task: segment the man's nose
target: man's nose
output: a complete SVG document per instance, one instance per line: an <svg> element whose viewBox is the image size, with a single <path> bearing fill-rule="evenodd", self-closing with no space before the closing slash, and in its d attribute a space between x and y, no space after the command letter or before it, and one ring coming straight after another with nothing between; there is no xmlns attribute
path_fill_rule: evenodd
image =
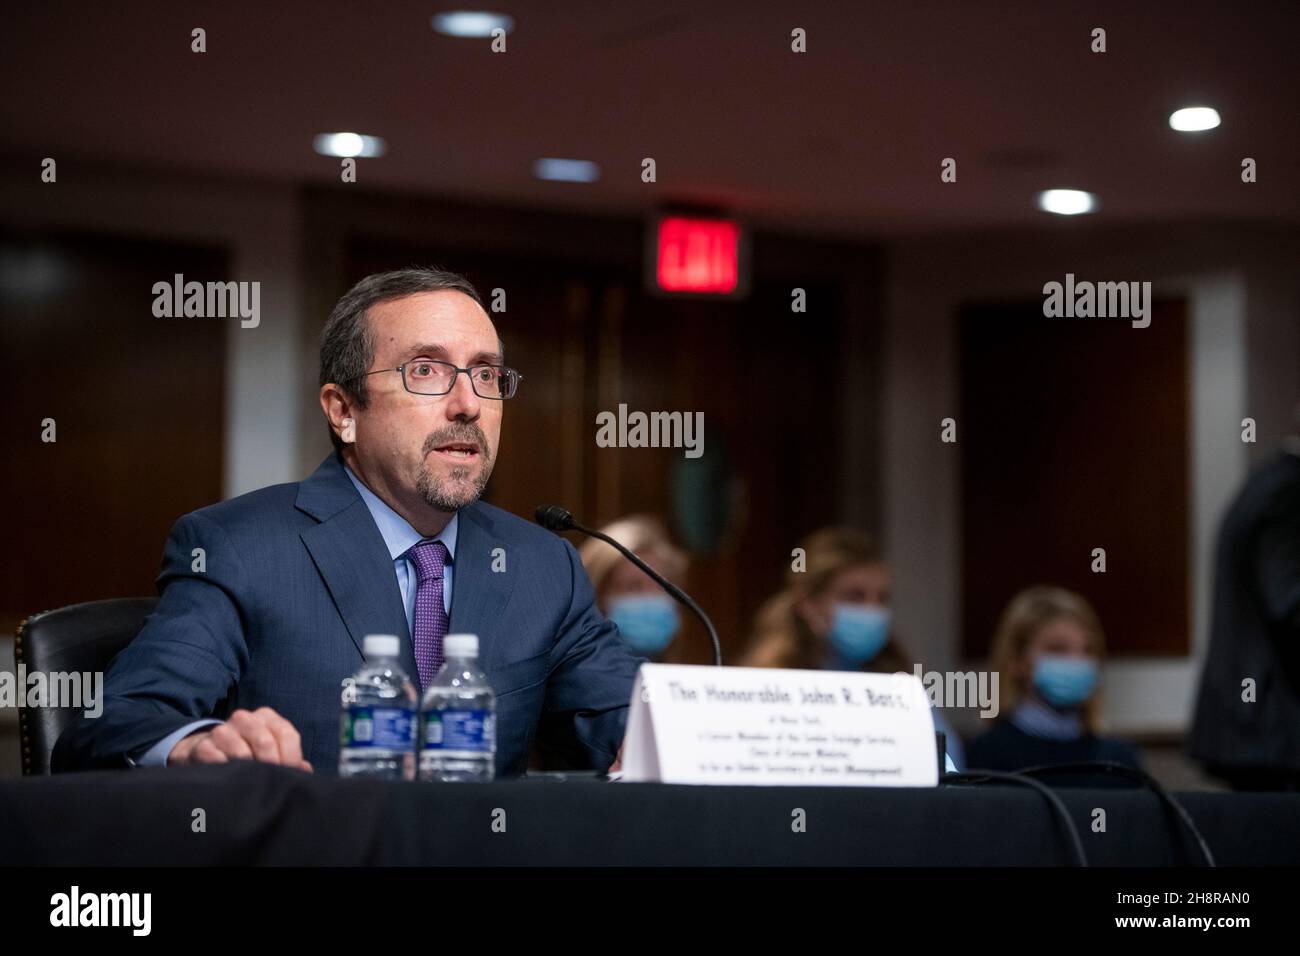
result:
<svg viewBox="0 0 1300 956"><path fill-rule="evenodd" d="M453 382L452 389L446 396L445 413L449 419L464 419L473 420L478 418L481 410L479 398L473 390L469 372L458 372Z"/></svg>

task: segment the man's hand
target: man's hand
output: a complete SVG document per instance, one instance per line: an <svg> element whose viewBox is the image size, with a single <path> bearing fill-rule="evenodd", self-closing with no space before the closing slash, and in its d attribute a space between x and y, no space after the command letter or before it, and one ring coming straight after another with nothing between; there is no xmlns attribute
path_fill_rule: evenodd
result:
<svg viewBox="0 0 1300 956"><path fill-rule="evenodd" d="M311 772L312 765L303 758L299 733L292 724L269 707L261 707L255 711L235 710L225 723L202 728L185 737L174 746L165 762L170 766L225 763L233 759L253 760L293 767Z"/></svg>
<svg viewBox="0 0 1300 956"><path fill-rule="evenodd" d="M616 756L615 760L611 765L606 772L608 774L621 771L621 764L624 746L620 743L620 747Z"/></svg>

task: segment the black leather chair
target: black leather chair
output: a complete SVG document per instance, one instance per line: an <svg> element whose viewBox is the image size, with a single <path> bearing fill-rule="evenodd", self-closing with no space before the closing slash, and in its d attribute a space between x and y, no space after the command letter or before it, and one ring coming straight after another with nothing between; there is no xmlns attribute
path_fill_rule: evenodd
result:
<svg viewBox="0 0 1300 956"><path fill-rule="evenodd" d="M133 640L156 605L157 597L100 600L72 605L36 614L22 621L15 635L15 663L26 665L26 672L105 672L114 656ZM25 694L20 693L18 714L23 775L49 775L51 754L60 735L85 708L23 707Z"/></svg>

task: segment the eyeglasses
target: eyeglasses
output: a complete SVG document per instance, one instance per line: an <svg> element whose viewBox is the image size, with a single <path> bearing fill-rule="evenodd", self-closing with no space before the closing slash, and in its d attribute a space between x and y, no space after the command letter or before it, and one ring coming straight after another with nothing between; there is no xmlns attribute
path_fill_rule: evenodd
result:
<svg viewBox="0 0 1300 956"><path fill-rule="evenodd" d="M523 376L515 369L499 365L481 364L462 369L449 362L422 359L392 368L374 370L348 380L386 372L401 372L405 389L409 392L420 395L441 395L449 393L454 386L457 374L466 373L475 394L481 398L493 400L505 400L513 397Z"/></svg>

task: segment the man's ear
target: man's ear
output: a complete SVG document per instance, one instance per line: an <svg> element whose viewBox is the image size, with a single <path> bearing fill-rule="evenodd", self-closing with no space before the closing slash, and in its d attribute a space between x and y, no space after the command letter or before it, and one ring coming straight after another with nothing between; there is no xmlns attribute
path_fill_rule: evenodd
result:
<svg viewBox="0 0 1300 956"><path fill-rule="evenodd" d="M355 417L351 401L345 392L336 384L330 383L322 386L319 396L321 407L334 432L346 443L355 442Z"/></svg>

